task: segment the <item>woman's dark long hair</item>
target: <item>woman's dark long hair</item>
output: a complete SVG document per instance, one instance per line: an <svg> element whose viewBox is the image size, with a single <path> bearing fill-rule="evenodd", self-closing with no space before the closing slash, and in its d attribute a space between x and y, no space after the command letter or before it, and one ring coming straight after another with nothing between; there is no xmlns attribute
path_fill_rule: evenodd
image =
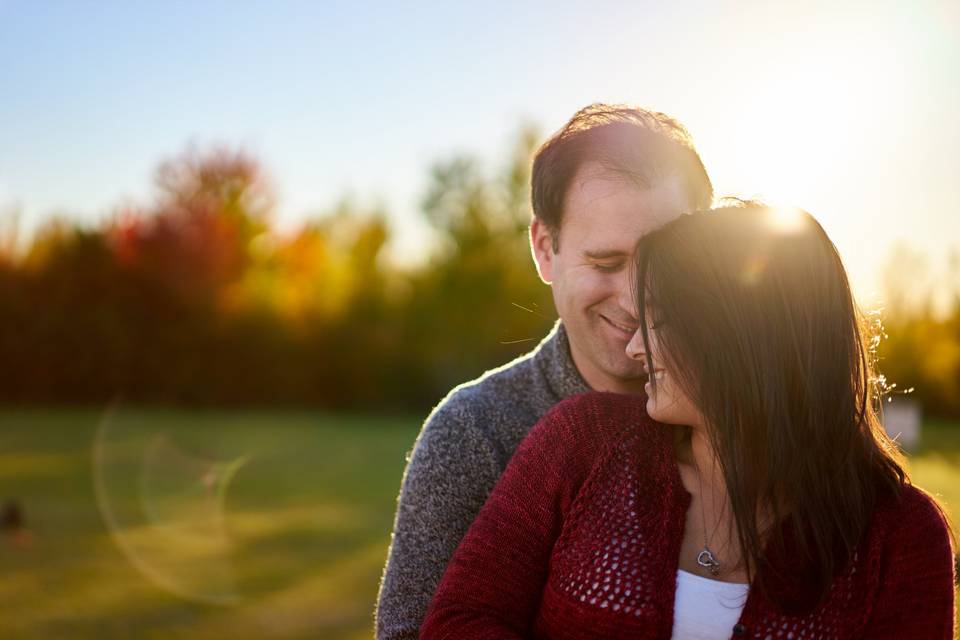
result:
<svg viewBox="0 0 960 640"><path fill-rule="evenodd" d="M784 218L775 209L742 200L736 205L685 215L640 239L635 252L635 289L649 369L653 370L646 317L655 320L662 362L703 415L727 487L732 514L748 575L760 577L760 587L769 593L765 580L773 575L797 582L796 565L804 568L802 580L818 586L814 604L825 598L835 575L854 552L868 526L873 509L884 496L896 496L907 479L901 455L878 421L869 332L855 303L840 256L818 221L800 210ZM759 513L771 513L773 525L760 528ZM775 558L790 558L790 567Z"/></svg>

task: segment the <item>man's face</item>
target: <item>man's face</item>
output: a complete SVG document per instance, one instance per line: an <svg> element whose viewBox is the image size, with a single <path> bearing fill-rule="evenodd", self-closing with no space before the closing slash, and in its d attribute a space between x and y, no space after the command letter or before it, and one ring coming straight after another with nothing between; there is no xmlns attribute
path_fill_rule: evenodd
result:
<svg viewBox="0 0 960 640"><path fill-rule="evenodd" d="M643 364L627 356L625 349L638 327L630 279L630 259L634 245L640 237L681 214L687 206L676 178L667 178L650 189L642 189L607 171L596 162L583 164L574 177L566 195L559 237L559 252L553 253L550 233L536 217L531 227L531 237L536 261L542 279L551 285L556 309L568 333L573 360L587 384L593 389L627 393L640 391L643 386Z"/></svg>

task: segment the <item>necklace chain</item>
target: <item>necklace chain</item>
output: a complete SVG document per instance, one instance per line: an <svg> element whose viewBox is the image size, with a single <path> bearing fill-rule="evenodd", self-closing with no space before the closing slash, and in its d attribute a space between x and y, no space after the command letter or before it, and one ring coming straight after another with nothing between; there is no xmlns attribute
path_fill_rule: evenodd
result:
<svg viewBox="0 0 960 640"><path fill-rule="evenodd" d="M703 527L704 541L703 549L698 553L696 558L697 564L705 569L714 577L718 577L721 571L721 564L709 547L709 539L712 538L712 533L708 538L707 529L707 524L703 505L704 499L702 484L702 475L694 457L694 465L697 472L698 479L700 507Z"/></svg>

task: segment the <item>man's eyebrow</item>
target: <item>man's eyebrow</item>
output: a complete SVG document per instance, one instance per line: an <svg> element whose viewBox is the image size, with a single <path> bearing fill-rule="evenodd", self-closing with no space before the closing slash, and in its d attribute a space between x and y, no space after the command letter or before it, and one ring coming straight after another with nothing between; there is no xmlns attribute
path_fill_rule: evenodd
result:
<svg viewBox="0 0 960 640"><path fill-rule="evenodd" d="M625 257L627 254L623 250L608 249L604 250L587 250L583 252L583 255L588 258L598 260L613 258Z"/></svg>

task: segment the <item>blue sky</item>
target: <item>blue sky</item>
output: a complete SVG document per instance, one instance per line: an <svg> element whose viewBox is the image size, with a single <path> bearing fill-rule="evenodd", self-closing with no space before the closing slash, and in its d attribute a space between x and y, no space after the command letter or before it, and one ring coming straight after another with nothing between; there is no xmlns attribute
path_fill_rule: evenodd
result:
<svg viewBox="0 0 960 640"><path fill-rule="evenodd" d="M756 195L807 208L820 218L842 251L861 290L868 291L891 245L904 241L927 254L936 267L960 240L960 117L960 9L955 2L782 4L749 2L605 3L418 3L414 4L201 2L135 3L27 2L0 0L0 216L18 208L25 233L57 211L93 223L125 200L147 201L154 167L190 143L242 145L262 160L279 192L279 223L288 227L330 208L347 193L362 203L384 203L391 213L401 252L419 252L425 236L417 207L431 163L457 152L475 153L495 167L525 120L553 130L578 108L592 101L631 102L666 111L687 123L721 194Z"/></svg>

